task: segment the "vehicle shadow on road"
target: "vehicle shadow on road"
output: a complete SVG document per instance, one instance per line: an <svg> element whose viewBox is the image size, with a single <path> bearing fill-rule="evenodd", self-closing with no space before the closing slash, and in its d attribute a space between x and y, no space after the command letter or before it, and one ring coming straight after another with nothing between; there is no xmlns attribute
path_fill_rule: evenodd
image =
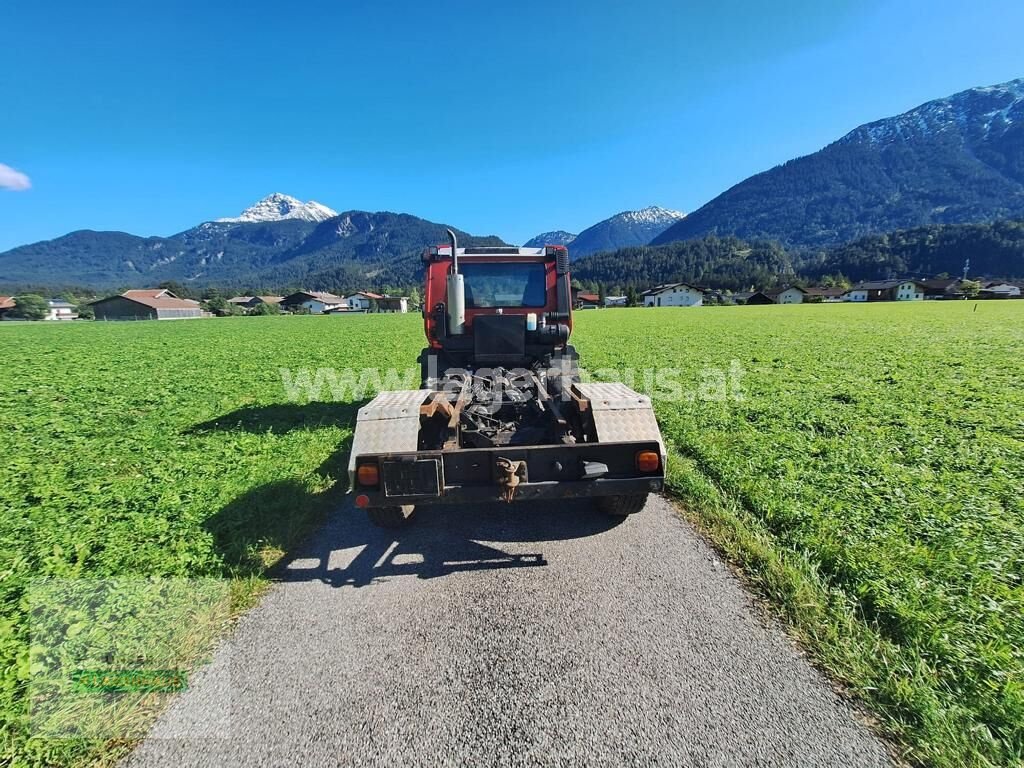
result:
<svg viewBox="0 0 1024 768"><path fill-rule="evenodd" d="M381 529L370 523L365 513L347 500L340 508L332 512L328 523L298 549L294 558L278 571L277 579L290 582L315 580L337 587L361 587L403 576L431 579L459 572L513 568L543 567L548 564L541 547L528 545L557 540L588 537L613 528L622 520L602 515L588 500L545 502L425 506L417 511L411 523L402 529Z"/></svg>
<svg viewBox="0 0 1024 768"><path fill-rule="evenodd" d="M393 577L414 575L420 578L433 578L461 571L546 566L543 551L522 551L524 543L588 537L610 529L620 521L599 513L587 499L539 502L425 506L418 510L410 525L398 530L380 529L369 522L365 511L355 508L346 494L348 483L347 469L352 437L347 437L315 471L330 487L319 493L311 492L299 478L288 478L255 487L231 501L204 523L224 561L227 575L263 574L274 560L271 576L281 581L319 581L336 586L365 586ZM227 431L280 434L296 430L313 430L323 426L354 427L358 410L366 401L351 403L318 402L245 407L190 428L186 434L196 435Z"/></svg>

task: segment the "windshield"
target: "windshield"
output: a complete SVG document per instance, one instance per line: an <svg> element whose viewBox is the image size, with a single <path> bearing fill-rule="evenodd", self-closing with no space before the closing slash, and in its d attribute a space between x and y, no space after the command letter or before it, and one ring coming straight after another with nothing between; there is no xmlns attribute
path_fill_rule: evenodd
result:
<svg viewBox="0 0 1024 768"><path fill-rule="evenodd" d="M544 307L546 302L545 263L469 263L460 265L460 270L464 276L467 308L506 307Z"/></svg>

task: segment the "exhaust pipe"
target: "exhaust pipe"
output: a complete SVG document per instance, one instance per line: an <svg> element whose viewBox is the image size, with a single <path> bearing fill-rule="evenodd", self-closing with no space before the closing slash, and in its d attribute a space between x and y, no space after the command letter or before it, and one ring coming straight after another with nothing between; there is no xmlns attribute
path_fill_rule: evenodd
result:
<svg viewBox="0 0 1024 768"><path fill-rule="evenodd" d="M464 334L465 314L465 292L464 277L458 270L457 241L456 234L449 228L447 234L450 242L453 261L452 269L447 279L448 330L451 335L460 335Z"/></svg>

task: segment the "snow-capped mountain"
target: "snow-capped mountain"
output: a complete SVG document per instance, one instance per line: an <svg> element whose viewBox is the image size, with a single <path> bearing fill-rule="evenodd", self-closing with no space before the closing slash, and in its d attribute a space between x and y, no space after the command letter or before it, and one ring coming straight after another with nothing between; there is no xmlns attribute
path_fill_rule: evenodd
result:
<svg viewBox="0 0 1024 768"><path fill-rule="evenodd" d="M303 202L291 196L274 192L243 211L241 216L217 219L216 223L263 223L294 219L318 223L337 216L337 212L315 201Z"/></svg>
<svg viewBox="0 0 1024 768"><path fill-rule="evenodd" d="M668 228L685 218L685 213L657 206L650 206L639 210L621 212L588 228L576 236L570 248L571 257L576 258L598 252L639 245L645 245Z"/></svg>
<svg viewBox="0 0 1024 768"><path fill-rule="evenodd" d="M523 244L523 247L529 247L533 248L540 247L547 245L562 245L567 246L575 240L578 235L562 230L557 230L546 232L538 235Z"/></svg>
<svg viewBox="0 0 1024 768"><path fill-rule="evenodd" d="M639 210L622 212L611 218L626 223L656 227L666 227L685 217L686 213L657 206L650 206Z"/></svg>
<svg viewBox="0 0 1024 768"><path fill-rule="evenodd" d="M972 223L1024 217L1024 78L997 85L973 88L926 103L897 116L864 124L818 152L791 161L740 182L658 236L654 245L710 235L734 235L748 239L772 238L788 246L822 248L878 233L925 225Z"/></svg>
<svg viewBox="0 0 1024 768"><path fill-rule="evenodd" d="M838 143L858 143L865 142L883 145L898 141L918 140L943 133L970 134L969 138L985 140L1002 136L1015 124L1024 123L1024 77L1003 84L969 89L949 97L928 102L900 115L866 124L855 129L842 138Z"/></svg>

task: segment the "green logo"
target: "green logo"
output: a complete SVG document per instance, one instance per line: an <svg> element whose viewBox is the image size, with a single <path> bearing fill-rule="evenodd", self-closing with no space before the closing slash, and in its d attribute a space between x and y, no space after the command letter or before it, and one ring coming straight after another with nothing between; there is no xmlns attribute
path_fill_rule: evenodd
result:
<svg viewBox="0 0 1024 768"><path fill-rule="evenodd" d="M72 673L73 689L78 692L94 693L147 692L177 692L187 688L187 673L182 670L78 670Z"/></svg>

